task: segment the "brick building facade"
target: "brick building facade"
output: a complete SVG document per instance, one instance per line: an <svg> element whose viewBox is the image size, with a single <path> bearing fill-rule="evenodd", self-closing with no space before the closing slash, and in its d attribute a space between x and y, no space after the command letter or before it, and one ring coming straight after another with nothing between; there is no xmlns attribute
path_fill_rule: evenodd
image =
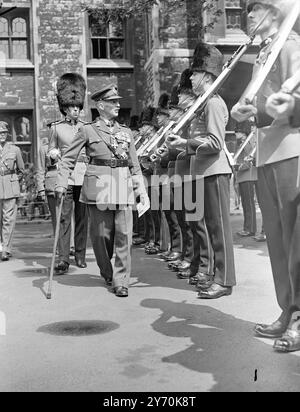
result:
<svg viewBox="0 0 300 412"><path fill-rule="evenodd" d="M96 89L108 83L116 83L122 96L120 118L127 123L132 115L139 115L143 107L149 104L156 105L161 92L170 92L173 86L178 80L181 72L188 66L195 46L198 40L196 32L184 17L184 9L171 13L156 5L150 14L144 18L127 21L123 28L110 26L104 29L89 17L83 6L97 6L102 0L5 0L0 11L0 118L10 124L12 138L22 149L25 162L36 162L37 154L41 139L48 137L47 123L60 118L55 95L55 83L58 77L67 71L75 71L83 74L87 81L88 91L83 117L87 120L93 119L96 115L90 96ZM220 0L219 4L224 13L212 32L206 35L206 40L217 45L228 58L246 37L242 30L242 13L245 0L231 1ZM251 74L251 62L256 51L254 46L235 72L234 81L229 81L222 92L229 106L239 97Z"/></svg>

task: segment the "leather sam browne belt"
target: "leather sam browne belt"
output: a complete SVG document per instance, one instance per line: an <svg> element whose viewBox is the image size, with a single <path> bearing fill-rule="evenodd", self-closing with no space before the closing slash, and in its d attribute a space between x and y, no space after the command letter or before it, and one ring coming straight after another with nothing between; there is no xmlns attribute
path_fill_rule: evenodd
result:
<svg viewBox="0 0 300 412"><path fill-rule="evenodd" d="M103 159L91 158L89 162L89 164L99 166L108 166L112 168L119 167L128 167L128 160L122 159L110 158L112 159Z"/></svg>
<svg viewBox="0 0 300 412"><path fill-rule="evenodd" d="M1 176L10 175L16 174L15 170L6 170L0 169L0 174Z"/></svg>

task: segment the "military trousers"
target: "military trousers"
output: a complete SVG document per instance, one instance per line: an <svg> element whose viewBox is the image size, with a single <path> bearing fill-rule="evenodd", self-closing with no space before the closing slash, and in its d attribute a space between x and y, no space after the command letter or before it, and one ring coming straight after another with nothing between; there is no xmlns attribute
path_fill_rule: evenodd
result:
<svg viewBox="0 0 300 412"><path fill-rule="evenodd" d="M300 310L300 201L300 191L299 176L300 178L299 158L295 157L258 168L258 180L259 200L263 218L264 228L267 238L267 242L278 304L283 311L289 310L294 307Z"/></svg>
<svg viewBox="0 0 300 412"><path fill-rule="evenodd" d="M46 194L47 198L47 201L51 217L51 220L53 229L53 233L55 234L56 226L56 201L55 197L53 193L49 194Z"/></svg>
<svg viewBox="0 0 300 412"><path fill-rule="evenodd" d="M244 224L243 229L251 233L255 234L257 229L256 218L255 195L255 181L246 181L239 183L239 189L241 200L243 210L244 220Z"/></svg>
<svg viewBox="0 0 300 412"><path fill-rule="evenodd" d="M168 187L169 203L169 208L163 210L164 213L166 218L169 230L170 238L170 249L174 252L178 252L182 253L183 246L181 233L180 226L178 221L176 212L174 208L174 195L173 191L171 187ZM162 189L162 197L163 195L163 187Z"/></svg>
<svg viewBox="0 0 300 412"><path fill-rule="evenodd" d="M75 258L78 259L85 260L88 224L88 214L86 204L79 201L80 196L81 186L75 186L69 185L65 196L63 202L60 224L60 231L58 243L59 259L61 261L69 262L69 258L71 238L71 222L73 214L73 209L74 207L75 223L75 232L74 236L75 250Z"/></svg>
<svg viewBox="0 0 300 412"><path fill-rule="evenodd" d="M213 253L213 268L214 282L223 286L232 286L236 285L233 245L232 233L230 219L230 175L225 174L208 176L204 178L204 219ZM199 222L191 222L190 223L194 234L195 230L195 225L197 225L197 236L200 238Z"/></svg>
<svg viewBox="0 0 300 412"><path fill-rule="evenodd" d="M114 210L109 209L103 210L95 205L89 204L88 209L89 217L92 224L90 224L90 236L97 263L100 270L101 276L108 280L112 279L114 287L123 286L128 288L131 271L132 228L133 222L132 207L117 208ZM111 261L115 250L115 260L113 266Z"/></svg>
<svg viewBox="0 0 300 412"><path fill-rule="evenodd" d="M2 252L11 253L12 241L16 222L17 214L17 198L11 198L9 199L0 199L0 223L1 233L0 231L2 247Z"/></svg>

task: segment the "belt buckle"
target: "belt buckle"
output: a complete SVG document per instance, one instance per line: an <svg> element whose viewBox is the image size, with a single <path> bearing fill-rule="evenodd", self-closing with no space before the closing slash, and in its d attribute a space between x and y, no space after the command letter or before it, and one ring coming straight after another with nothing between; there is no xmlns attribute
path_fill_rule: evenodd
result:
<svg viewBox="0 0 300 412"><path fill-rule="evenodd" d="M111 158L111 168L116 168L117 166L117 159L115 158Z"/></svg>

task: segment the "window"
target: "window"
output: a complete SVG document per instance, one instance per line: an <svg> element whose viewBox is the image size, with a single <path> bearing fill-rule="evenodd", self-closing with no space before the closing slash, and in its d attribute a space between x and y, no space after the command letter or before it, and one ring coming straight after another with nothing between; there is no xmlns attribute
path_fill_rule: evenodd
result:
<svg viewBox="0 0 300 412"><path fill-rule="evenodd" d="M104 24L91 15L89 18L90 35L91 43L91 57L94 59L125 59L125 47L124 28L124 24L121 22L111 22Z"/></svg>
<svg viewBox="0 0 300 412"><path fill-rule="evenodd" d="M239 31L243 29L243 21L242 17L243 7L241 0L225 0L226 20L226 26L227 30L237 30Z"/></svg>
<svg viewBox="0 0 300 412"><path fill-rule="evenodd" d="M9 12L3 16L0 16L0 52L4 53L5 57L8 59L29 59L29 43L28 39L29 27L29 14L27 9L16 9L10 12Z"/></svg>
<svg viewBox="0 0 300 412"><path fill-rule="evenodd" d="M32 143L32 112L24 110L23 112L13 111L1 112L0 120L8 123L9 127L9 133L8 140L13 142L20 147L23 157L24 163L28 162L31 163L33 162Z"/></svg>

